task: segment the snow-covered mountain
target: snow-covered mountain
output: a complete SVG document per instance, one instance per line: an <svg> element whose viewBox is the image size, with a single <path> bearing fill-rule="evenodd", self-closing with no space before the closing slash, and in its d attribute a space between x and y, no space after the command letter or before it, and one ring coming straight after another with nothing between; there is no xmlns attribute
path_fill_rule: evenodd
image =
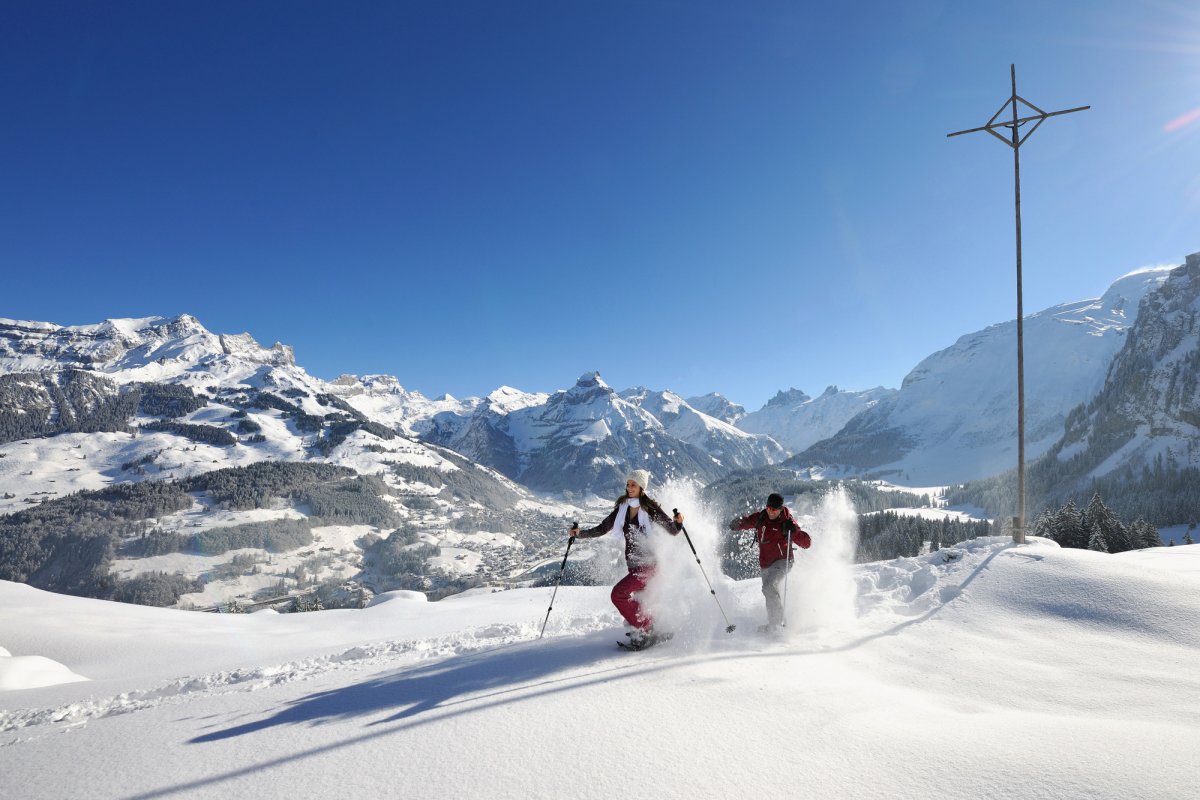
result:
<svg viewBox="0 0 1200 800"><path fill-rule="evenodd" d="M705 395L687 398L686 402L694 409L702 413L726 423L736 425L740 419L747 415L744 407L729 400L719 393L713 392Z"/></svg>
<svg viewBox="0 0 1200 800"><path fill-rule="evenodd" d="M354 376L346 374L328 383L312 376L296 364L292 347L279 343L264 348L248 334L212 334L195 318L185 314L172 318L115 319L92 325L68 326L0 318L0 373L42 373L65 369L82 370L109 377L121 385L142 382L178 383L202 392L212 387L241 385L340 397L372 421L391 427L407 435L416 435L415 426L442 410L468 413L479 401L473 398L461 402L447 395L432 401L418 392L406 390L395 377L384 375ZM315 403L300 403L311 413L324 412L322 405Z"/></svg>
<svg viewBox="0 0 1200 800"><path fill-rule="evenodd" d="M1010 321L961 337L954 345L924 359L905 379L900 390L850 420L841 431L788 460L787 465L832 474L866 474L912 485L951 483L987 476L1010 468L1016 462L1016 322ZM1114 356L1125 342L1125 334L1135 320L1140 300L1166 280L1169 267L1138 270L1117 280L1102 297L1055 306L1025 318L1026 456L1030 460L1044 452L1062 436L1067 412L1099 393Z"/></svg>
<svg viewBox="0 0 1200 800"><path fill-rule="evenodd" d="M530 438L538 439L527 426L529 414L521 414L528 409L536 409L544 405L551 396L538 393L526 393L507 386L501 387L467 409L438 412L420 423L421 434L424 439L453 449L516 480L530 464L526 455L539 445ZM553 425L543 425L547 430Z"/></svg>
<svg viewBox="0 0 1200 800"><path fill-rule="evenodd" d="M172 318L115 319L92 325L68 326L0 318L0 373L35 372L72 367L119 377L120 382L153 381L187 382L189 378L201 377L220 380L247 379L266 367L295 367L293 348L279 343L270 348L261 347L249 334L221 335L211 333L193 317L185 314Z"/></svg>
<svg viewBox="0 0 1200 800"><path fill-rule="evenodd" d="M473 398L462 402L448 396L433 400L405 389L395 377L384 375L358 376L344 375L330 382L313 377L296 364L292 347L278 343L268 349L260 345L248 334L212 334L194 317L183 315L173 318L116 319L93 325L61 326L48 323L0 319L0 375L38 375L44 384L50 374L61 388L85 375L92 376L91 387L101 387L100 379L124 387L148 384L169 384L185 386L212 399L249 390L264 391L288 398L286 403L303 413L322 417L334 410L415 437L415 428L434 415L448 410L466 414L481 401Z"/></svg>
<svg viewBox="0 0 1200 800"><path fill-rule="evenodd" d="M583 374L572 388L547 395L532 395L505 388L491 394L467 416L449 411L434 415L422 438L453 449L533 489L548 492L583 492L605 497L619 494L629 469L647 468L658 485L670 478L688 476L706 482L729 469L716 457L674 435L651 412L620 396L595 371ZM702 415L692 411L697 425ZM714 430L722 424L711 419Z"/></svg>
<svg viewBox="0 0 1200 800"><path fill-rule="evenodd" d="M855 416L896 393L896 390L879 387L864 391L844 391L835 386L829 386L818 398L812 398L802 391L794 388L777 393L763 408L744 416L735 423L743 431L771 435L791 453L798 453L817 442L835 435Z"/></svg>
<svg viewBox="0 0 1200 800"><path fill-rule="evenodd" d="M676 438L694 445L717 459L724 468L748 469L782 461L786 454L781 446L770 435L750 433L698 410L678 395L669 391L656 392L642 387L636 387L620 393L620 397L651 413L666 429L668 433Z"/></svg>
<svg viewBox="0 0 1200 800"><path fill-rule="evenodd" d="M343 375L327 384L329 391L371 419L388 425L410 436L418 436L434 415L444 412L451 412L461 415L469 415L482 401L478 398L468 398L461 401L447 394L431 400L418 392L405 389L395 377L388 375L371 375L365 376Z"/></svg>
<svg viewBox="0 0 1200 800"><path fill-rule="evenodd" d="M299 368L288 346L261 347L248 335L217 335L188 317L114 320L83 327L0 319L0 515L28 509L26 527L2 531L0 552L25 565L4 564L39 585L58 589L62 574L77 574L79 591L109 585L87 573L94 566L127 581L144 574L177 573L189 581L208 576L203 595L185 594L181 601L212 604L270 589L294 590L299 571L311 582L363 576L364 541L401 528L424 555L406 562L406 580L430 577L428 588L522 570L539 556L559 518L578 512L537 498L498 473L450 451L419 441L409 433L417 420L442 409L471 407L450 398L429 401L384 375L324 382ZM84 526L68 494L135 485L148 479L162 481L171 500L158 514L136 508L93 511L102 520L126 519L132 522ZM129 537L147 534L151 526L163 542L187 536L257 541L283 533L294 541L321 543L262 553L261 565L241 547L242 569L226 548L200 555L171 552L148 556ZM345 467L331 479L293 470L284 481L269 473L240 472L248 498L233 506L200 492L189 501L180 486L222 468L248 468L261 462ZM118 558L107 564L102 547L66 568L72 546L87 541L111 544ZM300 495L322 498L318 509Z"/></svg>

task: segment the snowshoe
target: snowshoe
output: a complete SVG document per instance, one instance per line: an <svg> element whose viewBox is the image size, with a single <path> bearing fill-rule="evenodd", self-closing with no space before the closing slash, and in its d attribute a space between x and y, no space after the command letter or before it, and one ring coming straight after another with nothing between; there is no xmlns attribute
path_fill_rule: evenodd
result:
<svg viewBox="0 0 1200 800"><path fill-rule="evenodd" d="M636 651L646 649L673 637L673 633L668 632L660 633L651 633L631 632L626 634L629 636L629 641L618 641L617 644L621 649L632 651Z"/></svg>

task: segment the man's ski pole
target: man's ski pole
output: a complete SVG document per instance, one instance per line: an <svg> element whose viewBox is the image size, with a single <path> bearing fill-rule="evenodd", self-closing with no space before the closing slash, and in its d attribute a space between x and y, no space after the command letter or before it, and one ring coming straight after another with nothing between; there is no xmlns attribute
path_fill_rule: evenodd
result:
<svg viewBox="0 0 1200 800"><path fill-rule="evenodd" d="M538 638L540 640L544 634L545 628L556 597L557 591L562 579L570 549L574 541L574 537L569 537L568 543L560 569L560 571L557 579L551 601ZM578 522L572 522L572 528L578 528Z"/></svg>
<svg viewBox="0 0 1200 800"><path fill-rule="evenodd" d="M685 527L680 523L680 530L684 534L686 539L700 569L708 587L726 623L726 633L733 633L737 625L730 624L728 619L710 582L695 548ZM672 509L675 515L679 514L678 509Z"/></svg>
<svg viewBox="0 0 1200 800"><path fill-rule="evenodd" d="M783 613L781 627L787 628L787 597L788 579L792 565L791 557L792 555L792 537L795 527L794 523L791 523L788 528L787 547L785 558L785 575L784 580L783 603L782 609Z"/></svg>

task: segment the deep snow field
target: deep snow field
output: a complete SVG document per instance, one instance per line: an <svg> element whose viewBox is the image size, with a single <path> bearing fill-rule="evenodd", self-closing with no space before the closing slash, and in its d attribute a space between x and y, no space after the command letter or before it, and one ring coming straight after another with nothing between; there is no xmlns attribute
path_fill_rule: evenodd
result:
<svg viewBox="0 0 1200 800"><path fill-rule="evenodd" d="M542 640L537 638L553 594L550 588L468 593L432 603L413 593L382 594L370 608L301 614L218 615L124 605L47 593L0 581L0 794L6 798L310 797L515 798L613 797L1018 798L1193 798L1200 760L1200 544L1111 555L1061 549L1038 538L1020 547L1002 538L979 539L916 558L849 566L852 512L832 499L814 513L814 548L801 554L789 582L787 636L773 639L754 631L764 615L758 579L733 582L713 570L715 532L698 519L688 525L717 594L717 607L685 542L664 538L662 569L648 599L676 638L651 650L630 654L614 646L623 629L603 587L561 587ZM726 635L722 612L738 627Z"/></svg>

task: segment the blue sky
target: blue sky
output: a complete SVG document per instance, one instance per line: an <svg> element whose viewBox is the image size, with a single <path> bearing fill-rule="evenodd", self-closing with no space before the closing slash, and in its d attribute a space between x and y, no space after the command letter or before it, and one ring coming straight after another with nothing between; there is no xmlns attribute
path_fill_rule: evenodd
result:
<svg viewBox="0 0 1200 800"><path fill-rule="evenodd" d="M387 373L425 394L479 395L505 384L529 391L553 391L596 369L615 388L640 385L692 395L716 390L753 410L782 388L897 386L916 362L966 333L1015 316L1011 150L984 133L947 140L945 133L984 124L1007 97L1014 62L1021 96L1048 110L1092 104L1091 110L1046 122L1021 150L1026 312L1098 294L1123 273L1148 264L1180 263L1200 239L1200 7L1170 2L858 2L831 9L793 2L429 2L418 3L42 2L0 7L0 316L81 325L112 317L193 314L211 330L292 344L300 364L316 375Z"/></svg>

